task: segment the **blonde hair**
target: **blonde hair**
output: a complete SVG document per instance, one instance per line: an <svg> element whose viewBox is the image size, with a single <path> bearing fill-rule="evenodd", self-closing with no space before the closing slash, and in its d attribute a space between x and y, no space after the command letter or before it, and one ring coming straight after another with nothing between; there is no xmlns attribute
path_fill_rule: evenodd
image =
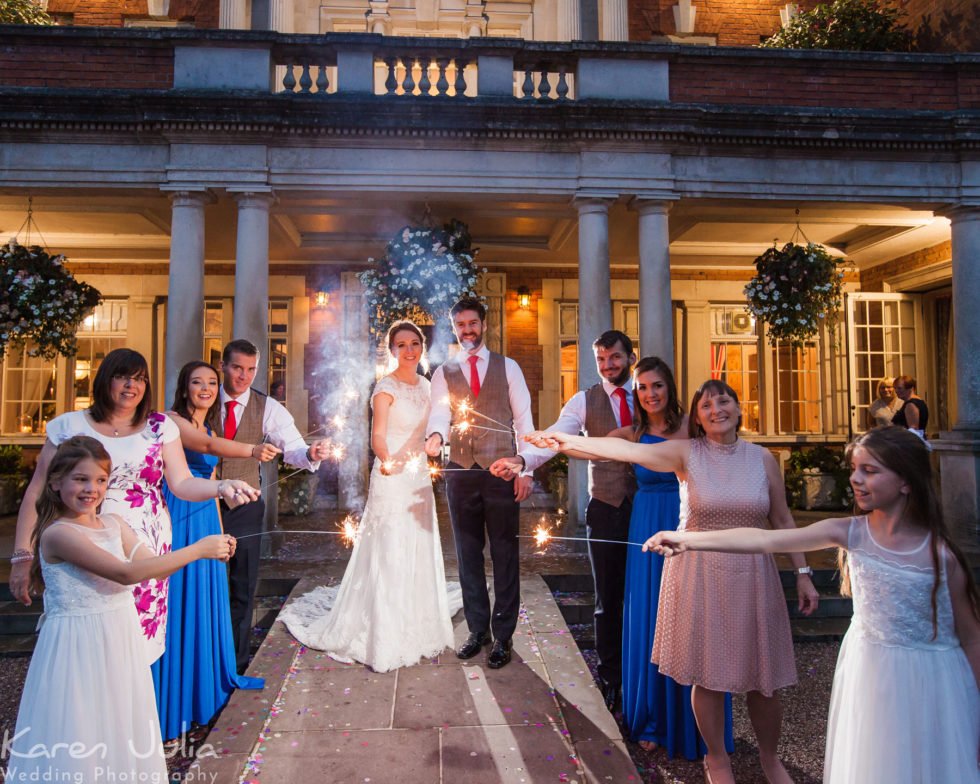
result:
<svg viewBox="0 0 980 784"><path fill-rule="evenodd" d="M44 532L65 510L60 494L52 487L52 483L59 481L69 474L84 459L92 459L110 475L112 467L111 458L102 443L92 437L79 435L68 439L58 446L49 466L42 490L36 502L37 522L31 538L32 548L35 555L30 572L30 589L37 592L43 589L43 578L41 570L40 539Z"/></svg>

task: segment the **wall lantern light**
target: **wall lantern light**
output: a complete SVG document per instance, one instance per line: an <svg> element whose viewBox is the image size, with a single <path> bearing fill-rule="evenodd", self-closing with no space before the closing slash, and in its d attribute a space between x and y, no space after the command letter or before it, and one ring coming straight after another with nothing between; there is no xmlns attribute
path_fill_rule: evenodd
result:
<svg viewBox="0 0 980 784"><path fill-rule="evenodd" d="M527 310L530 308L531 298L531 291L525 286L520 286L517 291L517 297L518 307L523 310Z"/></svg>
<svg viewBox="0 0 980 784"><path fill-rule="evenodd" d="M329 292L324 290L318 290L314 296L314 307L320 309L328 307L330 298Z"/></svg>

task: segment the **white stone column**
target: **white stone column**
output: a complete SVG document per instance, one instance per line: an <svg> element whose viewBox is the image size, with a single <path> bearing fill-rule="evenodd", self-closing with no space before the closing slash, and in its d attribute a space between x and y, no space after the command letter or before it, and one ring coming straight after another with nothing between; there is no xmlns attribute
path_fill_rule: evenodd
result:
<svg viewBox="0 0 980 784"><path fill-rule="evenodd" d="M572 41L581 39L581 18L579 0L558 0L558 41Z"/></svg>
<svg viewBox="0 0 980 784"><path fill-rule="evenodd" d="M578 389L586 389L599 381L592 343L600 334L612 328L612 316L608 237L608 213L610 200L597 198L584 198L573 201L579 215L578 232L579 263L578 308ZM570 515L580 528L584 525L584 514L588 493L586 464L582 461L571 461L569 473L569 497Z"/></svg>
<svg viewBox="0 0 980 784"><path fill-rule="evenodd" d="M980 551L980 327L975 312L980 293L980 206L957 206L944 214L951 220L952 256L952 329L954 341L957 418L952 431L942 433L933 443L934 450L939 454L943 510L947 521L959 542L974 552Z"/></svg>
<svg viewBox="0 0 980 784"><path fill-rule="evenodd" d="M601 0L601 22L600 39L604 41L629 41L628 16L628 5L627 0Z"/></svg>
<svg viewBox="0 0 980 784"><path fill-rule="evenodd" d="M290 33L294 32L294 7L293 0L270 0L270 29L274 30L281 33Z"/></svg>
<svg viewBox="0 0 980 784"><path fill-rule="evenodd" d="M211 200L207 192L178 191L172 195L172 216L166 330L165 371L165 403L168 407L172 401L180 368L189 361L201 359L203 350L203 327L205 240L205 224L204 207Z"/></svg>
<svg viewBox="0 0 980 784"><path fill-rule="evenodd" d="M219 29L248 29L249 25L246 22L246 5L245 0L219 0Z"/></svg>
<svg viewBox="0 0 980 784"><path fill-rule="evenodd" d="M608 213L610 201L605 199L587 198L574 200L579 215L578 234L579 262L579 301L578 305L579 357L578 381L580 389L585 389L600 381L591 342L606 330L612 329L612 315L608 236Z"/></svg>
<svg viewBox="0 0 980 784"><path fill-rule="evenodd" d="M640 347L644 356L659 356L670 364L672 368L676 368L670 274L668 215L671 203L666 201L653 201L639 200L633 205L639 216L639 297Z"/></svg>
<svg viewBox="0 0 980 784"><path fill-rule="evenodd" d="M238 207L238 224L237 231L233 339L247 339L259 348L260 356L254 386L261 391L267 391L269 246L269 210L275 196L270 192L249 191L234 194Z"/></svg>

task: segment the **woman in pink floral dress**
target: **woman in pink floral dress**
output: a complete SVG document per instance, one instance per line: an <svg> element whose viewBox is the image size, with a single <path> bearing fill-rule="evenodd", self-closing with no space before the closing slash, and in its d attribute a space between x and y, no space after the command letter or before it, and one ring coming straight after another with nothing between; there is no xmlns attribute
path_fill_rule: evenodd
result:
<svg viewBox="0 0 980 784"><path fill-rule="evenodd" d="M93 382L93 404L88 410L65 413L47 424L47 437L18 516L15 548L27 550L36 521L35 501L42 487L48 464L57 446L74 435L88 435L100 441L112 457L112 470L107 494L100 512L120 515L154 553L163 554L171 550L171 522L160 491L165 475L173 494L190 501L201 501L220 496L232 505L256 498L258 493L245 483L231 480L218 482L193 476L187 466L177 426L167 417L151 410L152 397L146 360L140 353L127 349L115 349L104 358ZM167 607L167 580L146 580L133 588L143 636L147 643L147 661L152 664L164 651ZM15 597L26 604L31 603L27 585L21 573L30 562L15 564L11 572L11 589Z"/></svg>

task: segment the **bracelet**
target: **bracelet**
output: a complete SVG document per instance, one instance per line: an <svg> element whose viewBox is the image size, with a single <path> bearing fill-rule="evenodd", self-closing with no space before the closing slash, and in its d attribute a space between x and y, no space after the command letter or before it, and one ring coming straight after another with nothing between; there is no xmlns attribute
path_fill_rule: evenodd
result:
<svg viewBox="0 0 980 784"><path fill-rule="evenodd" d="M809 566L803 566L795 569L796 577L805 576L811 577L814 570Z"/></svg>
<svg viewBox="0 0 980 784"><path fill-rule="evenodd" d="M216 488L216 498L222 498L222 484L227 480L218 480Z"/></svg>
<svg viewBox="0 0 980 784"><path fill-rule="evenodd" d="M34 557L33 553L29 550L25 549L17 549L12 554L10 558L10 563L15 564L32 561Z"/></svg>

